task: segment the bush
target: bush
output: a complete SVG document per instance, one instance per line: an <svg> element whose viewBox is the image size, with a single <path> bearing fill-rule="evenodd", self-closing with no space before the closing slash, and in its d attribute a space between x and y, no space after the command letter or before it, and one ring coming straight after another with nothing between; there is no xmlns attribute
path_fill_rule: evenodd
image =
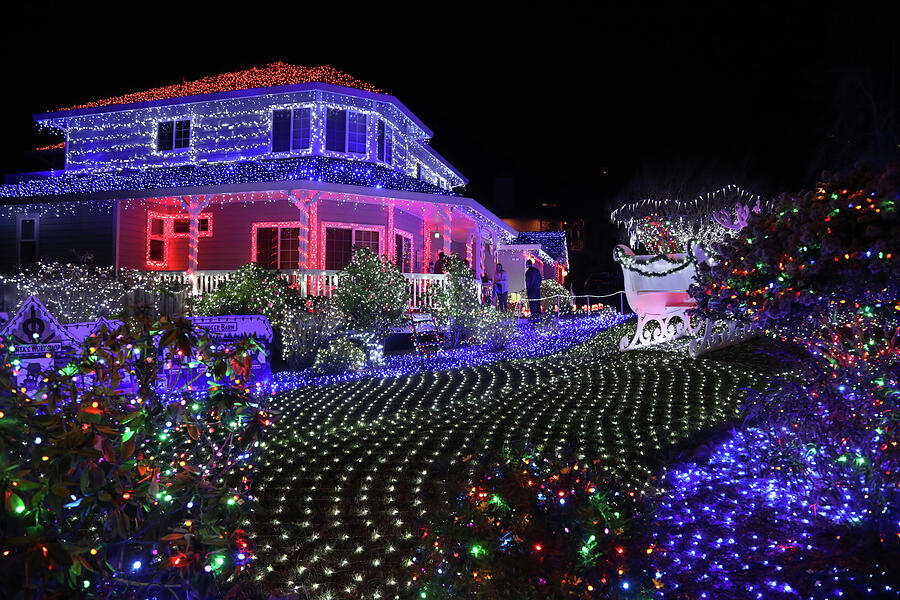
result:
<svg viewBox="0 0 900 600"><path fill-rule="evenodd" d="M312 366L317 353L336 332L346 328L346 317L336 309L332 303L324 302L319 302L309 309L292 307L286 311L282 328L283 352L283 357L290 368L299 370Z"/></svg>
<svg viewBox="0 0 900 600"><path fill-rule="evenodd" d="M332 297L335 308L347 316L347 326L355 330L372 332L381 338L386 337L392 327L401 325L403 316L409 307L409 283L393 263L364 247L358 247L354 251L352 260L341 273L339 284Z"/></svg>
<svg viewBox="0 0 900 600"><path fill-rule="evenodd" d="M551 279L544 279L541 283L540 293L542 300L542 312L547 313L555 313L558 305L560 310L560 314L571 314L573 301L572 296L568 290L556 281Z"/></svg>
<svg viewBox="0 0 900 600"><path fill-rule="evenodd" d="M296 290L274 270L268 269L253 262L243 266L230 278L213 291L205 293L194 303L193 314L205 316L218 316L234 314L243 315L264 315L269 321L273 328L280 328L284 322L287 310L301 306L302 300Z"/></svg>
<svg viewBox="0 0 900 600"><path fill-rule="evenodd" d="M10 290L16 309L28 296L36 296L61 323L68 323L93 321L100 317L111 319L124 317L130 310L129 304L147 305L141 309L152 308L154 312L158 307L160 313L172 313L158 304L169 303L169 307L183 303L189 293L188 286L180 283L168 281L156 273L87 264L42 263L23 269L12 275L3 278L4 287ZM176 295L179 301L171 302Z"/></svg>
<svg viewBox="0 0 900 600"><path fill-rule="evenodd" d="M503 313L489 306L482 306L477 323L475 337L477 343L485 345L489 351L496 352L507 349L512 341L518 335L517 320L516 316L511 312Z"/></svg>
<svg viewBox="0 0 900 600"><path fill-rule="evenodd" d="M437 289L434 293L432 313L439 326L446 332L445 339L450 347L456 347L465 340L472 339L475 335L484 312L471 269L460 259L451 255L444 262L444 272L447 276L447 286Z"/></svg>
<svg viewBox="0 0 900 600"><path fill-rule="evenodd" d="M526 449L499 459L469 457L451 469L449 477L441 472L442 489L449 487L449 503L442 497L434 499L434 506L447 506L421 526L421 546L410 570L416 590L422 597L435 598L636 598L653 589L645 562L649 516L643 501L606 473L598 461L580 460L570 453L559 457Z"/></svg>
<svg viewBox="0 0 900 600"><path fill-rule="evenodd" d="M323 348L318 351L313 368L315 372L326 374L338 374L349 371L354 372L365 368L367 361L366 351L357 343L345 336L341 336L332 340Z"/></svg>
<svg viewBox="0 0 900 600"><path fill-rule="evenodd" d="M94 598L168 596L199 598L218 598L252 560L252 547L240 522L252 499L251 453L272 418L254 397L248 396L248 353L254 349L252 340L216 350L184 320L162 320L156 323L133 322L115 332L104 329L87 339L73 360L63 369L44 371L42 387L31 395L12 384L18 362L9 344L4 342L0 378L0 485L6 501L0 507L0 547L4 548L0 577L9 592L24 597L81 597ZM155 339L163 356L180 367L170 381L182 381L182 386L161 396L155 390L159 364Z"/></svg>

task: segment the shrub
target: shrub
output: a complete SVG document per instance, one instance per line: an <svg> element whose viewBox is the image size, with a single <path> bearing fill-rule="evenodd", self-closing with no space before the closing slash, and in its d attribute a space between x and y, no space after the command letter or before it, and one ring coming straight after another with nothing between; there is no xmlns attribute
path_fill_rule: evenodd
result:
<svg viewBox="0 0 900 600"><path fill-rule="evenodd" d="M450 347L455 347L465 340L470 339L475 335L483 313L480 297L471 269L460 259L451 255L445 260L444 271L447 275L447 286L437 289L434 293L432 314L440 327L446 331L445 339Z"/></svg>
<svg viewBox="0 0 900 600"><path fill-rule="evenodd" d="M213 347L184 320L162 320L154 324L134 322L115 331L103 329L88 339L65 369L44 371L42 387L32 395L13 385L17 361L8 342L1 347L5 354L0 370L0 488L7 499L0 508L0 545L4 549L0 577L9 591L24 597L85 597L101 598L161 595L195 598L222 597L221 585L232 581L252 560L252 546L240 524L252 498L251 453L271 417L255 398L249 396L247 356L254 342L244 341L227 350ZM153 339L159 339L159 351L180 368L171 380L184 382L161 397L154 389L159 363ZM198 396L196 388L210 390Z"/></svg>
<svg viewBox="0 0 900 600"><path fill-rule="evenodd" d="M344 314L348 318L347 326L358 331L369 331L382 338L386 337L392 327L401 324L402 318L409 306L409 285L395 265L383 257L379 257L368 248L359 247L354 250L352 261L341 271L340 282L332 297L335 308Z"/></svg>
<svg viewBox="0 0 900 600"><path fill-rule="evenodd" d="M323 348L318 351L313 367L314 371L325 374L337 374L349 371L359 371L367 365L367 355L363 348L357 343L345 336L341 336L332 340Z"/></svg>
<svg viewBox="0 0 900 600"><path fill-rule="evenodd" d="M297 292L277 271L265 268L255 263L250 263L243 266L230 278L213 291L205 293L194 303L193 314L205 316L219 316L232 314L249 315L257 314L264 315L269 321L273 328L280 328L284 321L287 310L301 306L302 300Z"/></svg>
<svg viewBox="0 0 900 600"><path fill-rule="evenodd" d="M549 313L555 313L558 305L560 310L560 314L571 314L573 301L572 296L568 290L556 281L551 279L544 279L541 283L541 287L540 292L542 300L542 312Z"/></svg>
<svg viewBox="0 0 900 600"><path fill-rule="evenodd" d="M424 598L628 598L643 597L642 590L653 589L643 558L647 551L646 528L650 518L640 497L628 492L604 470L598 461L581 460L570 454L559 457L526 449L499 459L469 457L442 476L442 488L449 487L449 503L444 497L434 500L436 506L446 508L421 526L421 547L410 569L417 592Z"/></svg>
<svg viewBox="0 0 900 600"><path fill-rule="evenodd" d="M318 352L335 333L346 328L346 317L336 309L332 303L324 302L319 302L309 308L289 307L285 313L282 329L283 351L283 357L290 367L294 369L303 369L312 365Z"/></svg>
<svg viewBox="0 0 900 600"><path fill-rule="evenodd" d="M68 323L92 321L99 317L112 318L122 318L129 310L129 304L146 305L142 308L162 309L160 313L172 313L165 310L183 302L189 293L188 286L180 283L168 281L157 273L86 264L40 263L33 267L25 268L12 275L2 279L17 307L29 296L36 296L61 323ZM168 307L158 307L160 303L168 304ZM171 302L176 295L179 302Z"/></svg>
<svg viewBox="0 0 900 600"><path fill-rule="evenodd" d="M488 350L495 352L507 349L512 341L518 335L517 318L512 312L503 313L489 306L482 306L477 323L475 337L477 343L485 345Z"/></svg>

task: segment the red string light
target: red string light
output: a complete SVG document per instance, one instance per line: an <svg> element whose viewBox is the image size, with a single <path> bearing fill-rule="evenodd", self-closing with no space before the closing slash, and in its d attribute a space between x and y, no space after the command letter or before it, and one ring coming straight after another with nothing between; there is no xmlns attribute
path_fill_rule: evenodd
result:
<svg viewBox="0 0 900 600"><path fill-rule="evenodd" d="M319 82L377 93L385 92L368 83L359 80L328 65L307 67L277 62L268 65L206 77L197 80L159 87L144 91L131 93L64 108L58 110L70 110L175 98L223 92L314 82Z"/></svg>

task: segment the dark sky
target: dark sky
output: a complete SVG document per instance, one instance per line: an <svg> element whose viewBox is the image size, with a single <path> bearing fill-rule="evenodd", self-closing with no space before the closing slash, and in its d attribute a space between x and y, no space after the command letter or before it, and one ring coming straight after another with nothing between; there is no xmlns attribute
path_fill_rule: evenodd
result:
<svg viewBox="0 0 900 600"><path fill-rule="evenodd" d="M733 182L767 196L813 183L820 168L847 164L863 155L877 161L896 157L898 140L898 10L890 3L780 9L780 5L696 9L647 7L630 11L599 7L588 13L561 3L566 12L524 11L520 2L498 18L462 13L452 4L424 4L402 16L376 20L388 5L369 4L363 11L338 3L331 14L312 14L301 8L287 15L265 6L243 14L219 10L222 23L203 12L146 11L117 23L99 22L82 10L77 18L41 8L9 18L2 42L7 85L2 173L36 169L22 159L24 152L46 141L34 133L30 115L34 112L280 60L303 65L329 64L396 95L436 133L432 145L472 181L466 193L492 206L495 177L512 177L516 212L532 212L540 202L554 201L568 215L606 215L609 202L638 199L647 193L702 191Z"/></svg>

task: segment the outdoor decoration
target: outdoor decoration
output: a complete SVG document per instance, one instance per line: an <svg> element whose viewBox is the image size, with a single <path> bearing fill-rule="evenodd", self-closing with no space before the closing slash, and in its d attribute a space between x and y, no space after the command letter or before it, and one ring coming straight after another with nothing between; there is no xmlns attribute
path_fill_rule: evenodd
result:
<svg viewBox="0 0 900 600"><path fill-rule="evenodd" d="M770 203L760 196L750 193L735 185L730 185L716 191L704 194L690 201L671 199L659 200L649 199L628 204L611 212L611 221L624 229L632 248L636 250L643 248L646 254L676 253L685 248L691 239L705 244L720 241L734 230L739 230L747 223L750 213L759 214L768 210Z"/></svg>
<svg viewBox="0 0 900 600"><path fill-rule="evenodd" d="M570 453L562 457L527 450L523 453L509 453L498 463L466 456L463 461L470 464L460 479L447 481L452 499L447 513L430 519L420 533L421 548L411 568L413 581L422 598L455 598L476 596L487 598L639 598L651 585L651 575L640 567L643 557L655 550L641 538L648 515L638 494L627 491L603 470L599 460L580 460Z"/></svg>
<svg viewBox="0 0 900 600"><path fill-rule="evenodd" d="M241 515L253 501L254 450L272 418L259 399L248 394L253 387L239 366L251 346L244 342L216 349L184 320L138 321L111 331L105 325L84 339L72 360L62 368L54 366L41 371L38 389L32 393L12 384L21 364L8 337L0 342L0 446L5 460L0 478L4 500L0 508L0 578L9 591L20 591L24 596L105 598L147 595L205 598L220 597L253 562L253 543L241 525ZM206 366L192 381L158 395L151 386L141 384L130 391L119 390L123 377L155 382L159 365L154 338L163 353ZM203 379L204 394L190 392Z"/></svg>
<svg viewBox="0 0 900 600"><path fill-rule="evenodd" d="M561 315L572 314L574 301L571 292L558 282L551 279L545 279L541 281L541 288L540 292L542 307L542 312Z"/></svg>
<svg viewBox="0 0 900 600"><path fill-rule="evenodd" d="M473 272L463 261L453 254L445 258L444 271L448 277L447 285L435 290L432 311L435 321L444 332L444 341L446 346L453 348L473 338L481 316L485 308L480 301L480 284L475 282Z"/></svg>
<svg viewBox="0 0 900 600"><path fill-rule="evenodd" d="M863 168L845 175L830 175L813 190L782 196L771 213L750 216L741 236L718 245L719 262L700 268L700 284L690 289L701 313L765 326L772 334L796 344L795 354L780 360L794 372L759 382L744 408L747 426L719 445L707 467L688 464L676 469L668 476L678 483L674 495L663 507L660 564L671 598L739 589L764 597L896 596L900 503L897 455L898 435L894 413L898 410L900 378L900 304L900 277L897 273L898 223L896 208L900 179L893 168L875 174ZM712 576L699 582L692 575L699 568ZM724 529L748 535L724 536Z"/></svg>

